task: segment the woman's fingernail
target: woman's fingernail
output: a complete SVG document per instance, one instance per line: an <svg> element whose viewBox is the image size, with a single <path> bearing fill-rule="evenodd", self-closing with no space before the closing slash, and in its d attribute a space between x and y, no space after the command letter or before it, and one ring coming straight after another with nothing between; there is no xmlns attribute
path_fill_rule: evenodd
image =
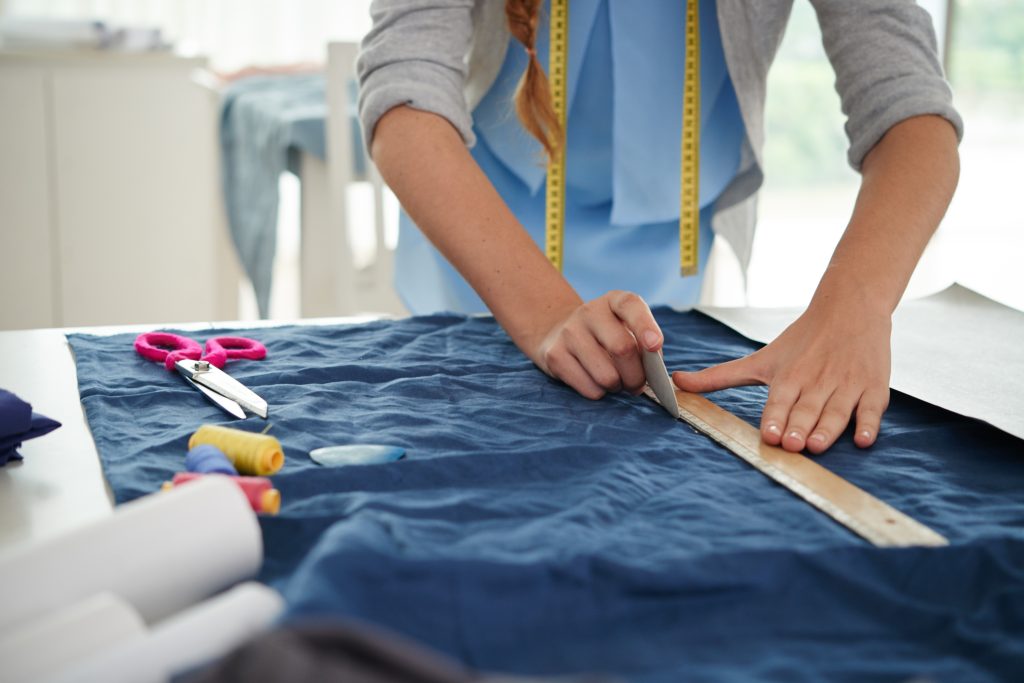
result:
<svg viewBox="0 0 1024 683"><path fill-rule="evenodd" d="M801 440L802 438L799 432L795 431L791 431L788 435L791 439Z"/></svg>
<svg viewBox="0 0 1024 683"><path fill-rule="evenodd" d="M860 436L864 439L871 439L872 435L870 431L865 429L860 431Z"/></svg>
<svg viewBox="0 0 1024 683"><path fill-rule="evenodd" d="M649 349L656 347L659 341L659 337L655 332L648 330L643 333L643 338L645 346Z"/></svg>
<svg viewBox="0 0 1024 683"><path fill-rule="evenodd" d="M818 433L814 433L809 437L808 441L810 442L812 441L821 444L825 443L825 438L823 434Z"/></svg>
<svg viewBox="0 0 1024 683"><path fill-rule="evenodd" d="M780 435L781 431L779 427L774 423L769 423L766 428L767 432L774 435Z"/></svg>

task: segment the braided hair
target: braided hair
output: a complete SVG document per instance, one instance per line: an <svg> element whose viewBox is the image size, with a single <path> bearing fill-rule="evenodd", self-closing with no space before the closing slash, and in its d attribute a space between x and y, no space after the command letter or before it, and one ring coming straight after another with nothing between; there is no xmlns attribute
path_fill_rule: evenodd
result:
<svg viewBox="0 0 1024 683"><path fill-rule="evenodd" d="M506 15L510 32L524 47L529 57L529 62L515 92L515 106L517 115L524 128L542 144L549 158L556 155L564 141L564 132L554 109L547 76L537 58L535 46L537 30L543 0L506 0Z"/></svg>

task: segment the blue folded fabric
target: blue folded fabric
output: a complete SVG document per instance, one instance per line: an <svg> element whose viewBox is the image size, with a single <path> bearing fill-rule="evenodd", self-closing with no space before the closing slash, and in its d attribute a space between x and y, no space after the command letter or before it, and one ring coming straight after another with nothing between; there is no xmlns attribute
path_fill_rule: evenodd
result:
<svg viewBox="0 0 1024 683"><path fill-rule="evenodd" d="M288 458L273 480L284 500L279 516L261 519L266 554L261 579L284 591L288 624L335 615L375 623L419 641L477 669L540 675L597 672L642 682L762 680L797 681L1014 680L1024 669L1024 451L1021 441L992 427L894 392L876 447L860 451L848 434L818 462L951 539L949 548L876 549L641 396L616 395L592 402L543 375L520 353L491 318L440 315L352 326L295 326L244 331L268 346L266 360L230 362L225 370L268 400L273 429ZM119 503L155 490L183 465L189 433L205 422L230 423L223 414L177 377L132 352L132 336L72 336L81 396L109 483ZM655 310L666 336L665 358L670 369L695 369L748 354L758 346L701 314ZM325 468L308 459L310 449L345 444L389 443L407 450L404 459L382 464ZM762 386L715 392L714 401L756 425L767 393Z"/></svg>
<svg viewBox="0 0 1024 683"><path fill-rule="evenodd" d="M12 460L20 460L24 458L16 451L24 441L41 436L61 426L59 422L43 415L32 411L31 405L7 390L0 389L0 468Z"/></svg>
<svg viewBox="0 0 1024 683"><path fill-rule="evenodd" d="M268 316L273 264L276 249L276 231L278 212L278 184L280 175L287 169L299 172L294 163L295 151L307 152L321 159L326 159L326 120L328 112L323 73L253 76L233 83L224 90L220 128L225 204L232 238L242 265L253 285L260 315L264 318ZM347 114L351 120L353 136L353 168L357 174L365 171L367 162L355 111L355 80L348 84L351 103Z"/></svg>
<svg viewBox="0 0 1024 683"><path fill-rule="evenodd" d="M287 169L289 149L298 144L318 150L323 159L326 105L323 74L281 76L259 76L243 79L229 86L224 92L220 128L225 204L232 238L241 262L253 285L261 318L268 315L273 263L276 247L279 176Z"/></svg>

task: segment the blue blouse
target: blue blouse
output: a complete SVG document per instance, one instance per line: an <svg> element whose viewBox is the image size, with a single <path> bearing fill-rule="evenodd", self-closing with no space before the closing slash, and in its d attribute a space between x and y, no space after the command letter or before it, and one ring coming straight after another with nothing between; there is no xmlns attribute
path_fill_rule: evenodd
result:
<svg viewBox="0 0 1024 683"><path fill-rule="evenodd" d="M651 303L684 308L697 302L702 278L679 276L680 155L684 66L685 1L679 0L573 0L569 24L567 170L563 273L585 301L616 288L634 291ZM514 89L525 68L527 56L519 43L512 41L497 80L474 112L474 126L478 141L471 153L503 198L542 249L544 241L545 167L541 146L520 126L512 104ZM700 262L702 274L711 245L710 206L737 172L745 131L723 53L714 0L700 0L701 72ZM486 307L460 275L429 242L402 211L396 261L396 288L411 312L418 314L435 311L486 312ZM545 21L537 38L538 59L547 64L548 27Z"/></svg>

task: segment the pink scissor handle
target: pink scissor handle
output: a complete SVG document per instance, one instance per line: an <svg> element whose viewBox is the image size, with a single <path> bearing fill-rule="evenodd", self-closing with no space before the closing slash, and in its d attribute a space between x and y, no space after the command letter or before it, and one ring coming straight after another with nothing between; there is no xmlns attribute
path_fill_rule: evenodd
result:
<svg viewBox="0 0 1024 683"><path fill-rule="evenodd" d="M258 360L264 358L267 352L265 346L254 340L242 337L219 337L208 340L204 355L202 346L190 338L170 333L160 332L151 332L138 335L134 343L135 348L139 354L148 359L163 363L167 369L173 371L177 362L184 359L205 360L218 368L223 368L228 359L251 359Z"/></svg>
<svg viewBox="0 0 1024 683"><path fill-rule="evenodd" d="M259 360L265 358L267 351L264 345L250 338L223 336L209 339L206 343L206 354L202 357L217 367L222 368L228 359L246 359Z"/></svg>
<svg viewBox="0 0 1024 683"><path fill-rule="evenodd" d="M170 333L160 332L151 332L138 335L134 343L136 351L145 358L164 363L166 368L173 371L176 361L187 359L199 360L202 356L202 347L196 342L190 338Z"/></svg>

